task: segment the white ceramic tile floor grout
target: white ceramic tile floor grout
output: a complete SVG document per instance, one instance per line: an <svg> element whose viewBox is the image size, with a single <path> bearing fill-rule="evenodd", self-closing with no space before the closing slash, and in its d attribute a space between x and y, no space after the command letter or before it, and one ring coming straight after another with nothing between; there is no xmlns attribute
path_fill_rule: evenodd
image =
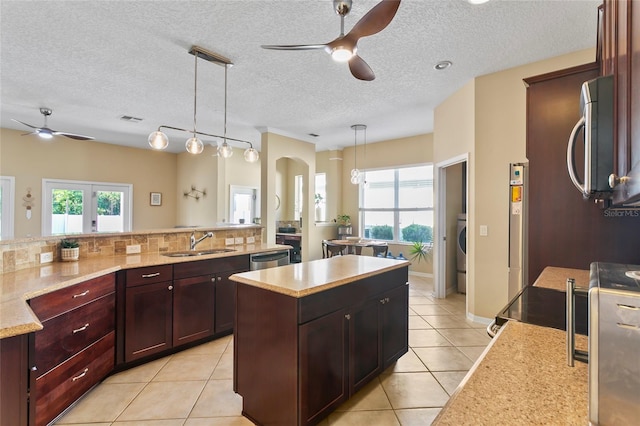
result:
<svg viewBox="0 0 640 426"><path fill-rule="evenodd" d="M409 352L324 420L322 426L378 425L422 426L430 424L490 340L481 324L474 323L465 318L465 295L454 294L445 299L434 299L432 279L410 276L410 323ZM96 387L55 423L56 425L129 426L139 425L168 426L242 426L253 424L241 415L242 399L232 391L232 337L228 336L109 377Z"/></svg>

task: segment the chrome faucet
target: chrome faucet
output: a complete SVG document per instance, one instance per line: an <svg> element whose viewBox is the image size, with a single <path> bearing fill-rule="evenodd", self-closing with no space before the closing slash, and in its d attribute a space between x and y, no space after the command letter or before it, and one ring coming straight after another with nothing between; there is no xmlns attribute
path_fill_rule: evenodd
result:
<svg viewBox="0 0 640 426"><path fill-rule="evenodd" d="M195 231L191 233L190 240L190 250L195 250L196 245L202 241L207 238L211 238L213 237L213 233L212 232L208 232L204 234L201 238L196 240L195 235Z"/></svg>

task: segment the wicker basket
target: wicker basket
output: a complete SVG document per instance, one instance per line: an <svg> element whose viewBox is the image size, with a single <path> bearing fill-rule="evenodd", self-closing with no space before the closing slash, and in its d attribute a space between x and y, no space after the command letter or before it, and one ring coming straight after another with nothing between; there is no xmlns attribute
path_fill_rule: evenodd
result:
<svg viewBox="0 0 640 426"><path fill-rule="evenodd" d="M79 258L79 248L77 247L75 248L61 248L61 255L62 261L77 261Z"/></svg>

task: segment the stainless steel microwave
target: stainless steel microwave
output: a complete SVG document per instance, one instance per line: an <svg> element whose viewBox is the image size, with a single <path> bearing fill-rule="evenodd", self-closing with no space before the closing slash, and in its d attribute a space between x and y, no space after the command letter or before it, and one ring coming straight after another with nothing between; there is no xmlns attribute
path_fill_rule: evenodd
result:
<svg viewBox="0 0 640 426"><path fill-rule="evenodd" d="M580 104L582 115L574 127L569 138L567 149L567 168L571 180L578 190L582 193L584 198L606 200L612 197L613 191L609 183L609 176L613 173L614 143L613 133L614 125L613 109L614 105L613 92L613 76L609 75L584 82L581 89ZM582 181L576 166L580 162L576 157L579 141L584 147L584 152Z"/></svg>

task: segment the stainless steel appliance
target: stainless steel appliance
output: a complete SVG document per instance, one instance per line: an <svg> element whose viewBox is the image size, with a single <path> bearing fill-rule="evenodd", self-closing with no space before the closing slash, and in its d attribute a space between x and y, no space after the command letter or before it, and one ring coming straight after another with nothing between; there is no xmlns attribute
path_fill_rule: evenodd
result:
<svg viewBox="0 0 640 426"><path fill-rule="evenodd" d="M613 76L609 75L585 82L582 86L580 101L582 116L573 129L569 138L567 149L567 168L571 180L578 190L582 193L584 198L590 198L606 200L611 198L613 191L609 183L609 177L613 172L614 145L613 136L614 123L613 118ZM584 168L581 181L576 168L576 151L578 139L581 134L584 147Z"/></svg>
<svg viewBox="0 0 640 426"><path fill-rule="evenodd" d="M603 425L628 425L637 424L640 419L640 265L628 265L605 263L593 263L591 267L589 297L589 419L592 424Z"/></svg>
<svg viewBox="0 0 640 426"><path fill-rule="evenodd" d="M278 251L264 253L254 254L250 256L250 270L257 270L270 268L289 264L289 250L280 250Z"/></svg>
<svg viewBox="0 0 640 426"><path fill-rule="evenodd" d="M456 255L457 265L457 284L458 292L462 293L466 293L466 241L467 243L466 234L467 229L466 222L466 214L459 214L457 220L457 251Z"/></svg>
<svg viewBox="0 0 640 426"><path fill-rule="evenodd" d="M526 177L527 163L514 163L510 165L510 178L509 183L510 187L509 198L509 252L508 264L509 272L508 295L509 300L515 297L525 285L525 278L527 275L527 256L526 252L527 218L526 193L527 175Z"/></svg>

